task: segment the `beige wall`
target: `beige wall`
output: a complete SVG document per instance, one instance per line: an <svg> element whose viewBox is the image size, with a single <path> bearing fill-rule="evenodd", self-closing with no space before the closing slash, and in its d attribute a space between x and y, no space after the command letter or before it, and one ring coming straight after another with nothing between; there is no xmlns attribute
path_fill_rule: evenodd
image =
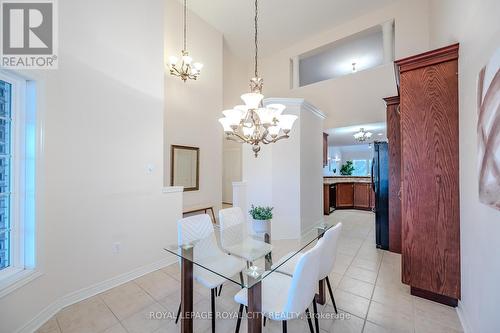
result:
<svg viewBox="0 0 500 333"><path fill-rule="evenodd" d="M204 67L198 81L191 80L184 83L180 79L167 74L165 80L165 125L166 129L165 160L165 185L170 183L170 148L172 144L200 147L200 191L184 192L184 206L192 206L200 204L209 203L219 208L222 200L222 128L217 119L221 117L221 113L223 109L223 45L222 34L209 25L195 14L190 12L188 16L188 49L194 60L203 63ZM167 0L165 15L165 54L179 56L182 46L182 4L174 0Z"/></svg>
<svg viewBox="0 0 500 333"><path fill-rule="evenodd" d="M480 203L478 199L478 156L476 127L477 123L476 91L478 73L487 62L495 50L500 47L500 2L496 0L431 0L431 16L430 25L431 47L436 48L460 41L459 66L459 98L460 112L459 116L460 142L460 188L462 297L459 307L459 312L467 332L498 332L500 328L500 318L498 311L500 288L500 212Z"/></svg>
<svg viewBox="0 0 500 333"><path fill-rule="evenodd" d="M37 82L37 112L36 205L36 239L37 269L42 275L0 299L0 332L15 332L24 327L23 332L31 332L63 306L89 296L173 260L162 249L163 245L176 242L176 220L181 216L181 193L162 194L163 180L163 109L164 93L163 38L164 0L150 0L147 6L139 2L112 0L108 1L90 0L86 1L67 0L59 2L59 70L25 71L25 75ZM121 244L120 253L112 253L115 241Z"/></svg>
<svg viewBox="0 0 500 333"><path fill-rule="evenodd" d="M303 97L324 112L327 116L325 123L325 128L345 126L361 123L385 121L385 109L382 98L396 94L393 66L389 64L350 75L321 82L304 87L290 90L290 65L289 61L292 57L379 24L391 19L395 19L395 55L396 59L422 52L428 49L429 45L428 18L428 2L420 0L404 0L362 16L301 41L271 56L262 59L260 73L264 80L264 94L268 97Z"/></svg>

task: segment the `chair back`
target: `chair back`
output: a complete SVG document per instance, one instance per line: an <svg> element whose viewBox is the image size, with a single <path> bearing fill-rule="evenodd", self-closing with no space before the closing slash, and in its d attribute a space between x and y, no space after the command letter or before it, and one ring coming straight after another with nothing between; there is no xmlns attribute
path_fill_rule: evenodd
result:
<svg viewBox="0 0 500 333"><path fill-rule="evenodd" d="M323 241L321 238L314 247L303 254L296 266L293 275L291 285L288 296L287 302L282 312L284 317L293 317L293 314L302 313L308 308L316 294L316 289L318 282L318 276L321 257L321 248Z"/></svg>
<svg viewBox="0 0 500 333"><path fill-rule="evenodd" d="M319 275L318 280L321 280L325 278L330 274L333 269L335 262L338 242L339 238L342 228L342 223L338 223L338 224L326 231L321 239L322 240L321 247L321 263L319 271Z"/></svg>
<svg viewBox="0 0 500 333"><path fill-rule="evenodd" d="M220 250L216 241L214 229L211 218L206 214L201 214L199 215L195 215L180 219L177 223L178 235L178 244L181 245L196 242L194 254L194 258L204 258L220 254Z"/></svg>
<svg viewBox="0 0 500 333"><path fill-rule="evenodd" d="M222 247L229 246L236 244L242 241L248 234L247 226L244 214L240 207L233 207L229 208L219 210L220 238Z"/></svg>

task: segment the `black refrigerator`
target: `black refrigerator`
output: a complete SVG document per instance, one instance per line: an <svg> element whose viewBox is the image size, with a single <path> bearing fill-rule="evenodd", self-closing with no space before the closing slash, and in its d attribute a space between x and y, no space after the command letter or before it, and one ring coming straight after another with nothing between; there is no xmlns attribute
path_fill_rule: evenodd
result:
<svg viewBox="0 0 500 333"><path fill-rule="evenodd" d="M375 203L376 227L376 247L387 250L389 249L389 226L388 209L389 181L389 165L388 142L374 142L374 155L372 163L372 171L371 173L372 185L375 195Z"/></svg>

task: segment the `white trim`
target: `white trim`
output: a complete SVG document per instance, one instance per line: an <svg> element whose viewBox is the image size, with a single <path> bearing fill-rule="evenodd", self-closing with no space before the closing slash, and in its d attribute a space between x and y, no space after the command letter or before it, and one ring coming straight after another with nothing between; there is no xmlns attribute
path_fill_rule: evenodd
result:
<svg viewBox="0 0 500 333"><path fill-rule="evenodd" d="M323 119L326 119L326 115L312 104L307 101L303 98L267 98L263 100L263 104L266 105L272 104L276 103L281 104L293 106L300 106L304 108L306 110L311 112L317 116Z"/></svg>
<svg viewBox="0 0 500 333"><path fill-rule="evenodd" d="M458 316L462 326L464 333L471 333L472 331L471 327L469 325L466 315L464 304L462 301L459 301L456 310Z"/></svg>
<svg viewBox="0 0 500 333"><path fill-rule="evenodd" d="M232 183L233 187L241 187L246 186L247 182L245 181L235 181L233 182Z"/></svg>
<svg viewBox="0 0 500 333"><path fill-rule="evenodd" d="M24 326L15 332L17 333L30 333L34 332L63 308L103 292L152 272L175 263L178 261L171 258L169 259L163 259L154 263L147 265L109 279L68 294L60 298L49 305Z"/></svg>
<svg viewBox="0 0 500 333"><path fill-rule="evenodd" d="M23 269L25 270L20 270L12 274L12 276L6 277L4 281L3 279L0 284L0 299L17 289L22 287L28 283L43 275L43 273L39 271L30 269Z"/></svg>
<svg viewBox="0 0 500 333"><path fill-rule="evenodd" d="M164 187L162 191L164 193L174 193L183 192L184 188L183 186L166 186L168 187Z"/></svg>

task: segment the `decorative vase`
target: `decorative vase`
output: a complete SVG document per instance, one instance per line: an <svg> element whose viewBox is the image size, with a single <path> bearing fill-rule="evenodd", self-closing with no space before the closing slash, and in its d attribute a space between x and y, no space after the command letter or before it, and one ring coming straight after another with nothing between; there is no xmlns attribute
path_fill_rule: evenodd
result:
<svg viewBox="0 0 500 333"><path fill-rule="evenodd" d="M252 218L252 226L255 233L269 233L270 226L271 220L257 220Z"/></svg>

